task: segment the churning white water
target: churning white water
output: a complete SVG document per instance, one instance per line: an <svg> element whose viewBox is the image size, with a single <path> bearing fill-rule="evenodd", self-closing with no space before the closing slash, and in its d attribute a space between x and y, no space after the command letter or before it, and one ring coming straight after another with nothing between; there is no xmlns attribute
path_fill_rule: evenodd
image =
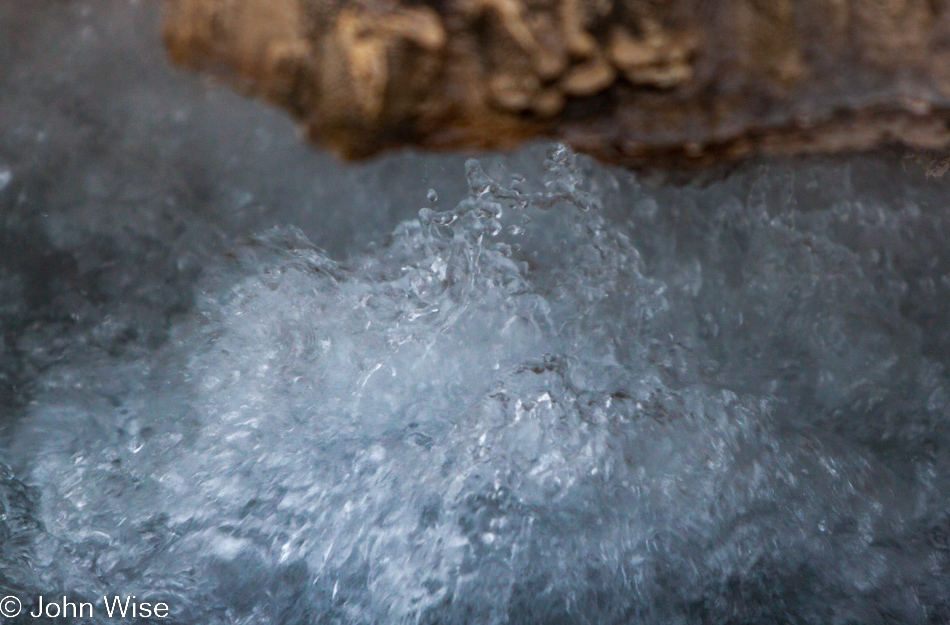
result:
<svg viewBox="0 0 950 625"><path fill-rule="evenodd" d="M848 206L771 215L768 204L724 199L715 207L676 214L645 195L630 205L627 223L606 222L601 205L619 187L604 170L586 174L569 150L553 147L537 180L468 162L469 196L451 211L424 208L373 251L334 262L294 229L275 229L219 258L200 283L196 303L155 350L108 354L115 332L107 315L67 357L49 365L10 433L3 454L19 475L4 480L6 584L26 596L63 592L82 600L121 592L167 603L181 623L400 623L939 622L948 610L950 451L947 381L941 363L924 355L927 337L898 307L906 287L894 271L903 229L947 231L941 219L913 210Z"/></svg>

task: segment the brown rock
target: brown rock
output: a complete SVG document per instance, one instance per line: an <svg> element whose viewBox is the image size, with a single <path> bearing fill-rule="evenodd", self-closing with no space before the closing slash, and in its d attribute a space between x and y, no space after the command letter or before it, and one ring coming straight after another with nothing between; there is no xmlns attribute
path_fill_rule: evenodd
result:
<svg viewBox="0 0 950 625"><path fill-rule="evenodd" d="M950 0L167 0L166 44L175 62L227 75L241 87L285 106L306 124L310 138L347 157L362 157L406 144L430 148L510 148L534 136L557 137L604 160L631 166L700 164L737 159L751 154L857 150L895 143L931 150L950 146Z"/></svg>

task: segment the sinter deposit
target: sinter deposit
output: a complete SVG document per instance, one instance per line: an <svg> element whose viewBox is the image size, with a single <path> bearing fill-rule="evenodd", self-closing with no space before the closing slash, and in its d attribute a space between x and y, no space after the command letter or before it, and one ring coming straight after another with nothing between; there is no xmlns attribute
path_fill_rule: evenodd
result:
<svg viewBox="0 0 950 625"><path fill-rule="evenodd" d="M731 161L756 154L852 151L896 143L929 150L950 148L950 4L945 0L474 0L167 0L165 39L171 59L180 64L225 76L234 85L278 103L303 122L311 139L349 157L362 157L406 144L431 148L512 147L532 137L556 137L603 160L635 167L678 167Z"/></svg>

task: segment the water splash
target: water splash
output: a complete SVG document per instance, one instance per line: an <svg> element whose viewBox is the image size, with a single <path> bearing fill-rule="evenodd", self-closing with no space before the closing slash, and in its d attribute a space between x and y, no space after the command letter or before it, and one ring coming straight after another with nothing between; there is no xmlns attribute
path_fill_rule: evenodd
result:
<svg viewBox="0 0 950 625"><path fill-rule="evenodd" d="M53 368L5 453L33 493L9 476L0 482L12 552L0 581L20 592L63 588L77 599L124 592L167 602L180 623L458 623L883 622L929 622L950 610L948 396L941 365L923 355L920 331L902 315L862 255L835 239L827 213L770 216L768 202L723 200L712 211L674 212L641 202L628 225L607 222L602 211L610 192L571 151L555 145L537 179L466 163L470 196L450 211L425 210L396 229L388 246L342 262L332 261L294 229L271 230L223 261L206 279L195 310L156 356L67 361Z"/></svg>

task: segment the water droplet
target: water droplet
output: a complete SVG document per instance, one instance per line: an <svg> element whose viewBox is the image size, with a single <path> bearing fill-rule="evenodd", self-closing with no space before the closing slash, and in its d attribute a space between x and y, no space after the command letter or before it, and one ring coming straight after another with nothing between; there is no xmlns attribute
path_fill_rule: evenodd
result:
<svg viewBox="0 0 950 625"><path fill-rule="evenodd" d="M525 233L525 228L517 225L511 225L508 229L509 233L514 236L519 236Z"/></svg>
<svg viewBox="0 0 950 625"><path fill-rule="evenodd" d="M12 172L8 169L4 168L0 168L0 191L6 188L12 180Z"/></svg>
<svg viewBox="0 0 950 625"><path fill-rule="evenodd" d="M436 203L438 200L438 194L435 190L430 188L427 193L427 198L430 203Z"/></svg>

